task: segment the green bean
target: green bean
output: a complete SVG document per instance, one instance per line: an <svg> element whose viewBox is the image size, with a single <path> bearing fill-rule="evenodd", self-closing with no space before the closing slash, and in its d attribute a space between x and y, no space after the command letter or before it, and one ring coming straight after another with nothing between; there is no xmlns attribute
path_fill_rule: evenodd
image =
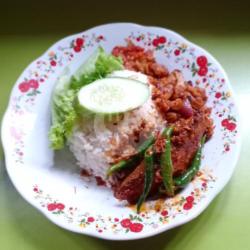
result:
<svg viewBox="0 0 250 250"><path fill-rule="evenodd" d="M155 137L152 135L140 145L137 150L138 154L142 154L143 155L148 148L155 142Z"/></svg>
<svg viewBox="0 0 250 250"><path fill-rule="evenodd" d="M143 142L138 148L137 153L127 160L122 160L119 162L111 166L108 170L107 175L109 176L115 172L120 170L138 165L143 158L145 152L155 141L155 137L151 135L148 139Z"/></svg>
<svg viewBox="0 0 250 250"><path fill-rule="evenodd" d="M134 156L127 160L122 160L119 162L113 165L108 169L107 176L109 176L113 174L113 173L123 169L125 168L129 168L135 166L139 164L141 159L140 159L139 155L134 155Z"/></svg>
<svg viewBox="0 0 250 250"><path fill-rule="evenodd" d="M160 158L161 174L162 174L163 182L167 194L173 196L174 194L173 172L173 166L171 156L171 135L173 131L173 129L174 128L170 127L166 130L165 134L166 138L165 143L165 149Z"/></svg>
<svg viewBox="0 0 250 250"><path fill-rule="evenodd" d="M168 128L164 128L161 133L161 136L165 138L168 136L172 136L171 135L173 131L173 127L166 127Z"/></svg>
<svg viewBox="0 0 250 250"><path fill-rule="evenodd" d="M195 176L199 169L201 163L202 149L206 139L206 138L205 134L201 139L199 147L194 157L190 166L186 172L179 176L173 179L176 186L182 187L188 184Z"/></svg>
<svg viewBox="0 0 250 250"><path fill-rule="evenodd" d="M143 192L140 197L137 203L137 213L141 212L140 211L141 206L147 197L150 191L152 185L153 179L154 170L152 169L154 168L153 157L152 147L151 147L145 152L144 157L145 172L144 177L144 185Z"/></svg>

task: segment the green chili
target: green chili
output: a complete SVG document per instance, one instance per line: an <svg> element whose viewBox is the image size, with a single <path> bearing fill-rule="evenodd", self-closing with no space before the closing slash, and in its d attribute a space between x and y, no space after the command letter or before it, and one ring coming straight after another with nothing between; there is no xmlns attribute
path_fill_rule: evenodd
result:
<svg viewBox="0 0 250 250"><path fill-rule="evenodd" d="M145 172L144 177L144 185L143 192L140 197L137 203L137 213L141 212L140 211L141 206L147 197L150 191L152 185L153 179L154 170L152 169L154 168L153 157L152 147L151 147L145 152L144 157Z"/></svg>
<svg viewBox="0 0 250 250"><path fill-rule="evenodd" d="M173 166L171 156L171 135L173 131L173 129L174 128L170 127L165 131L166 140L165 141L165 149L160 158L161 174L162 174L163 182L167 194L172 196L173 194L174 196L174 192L173 173Z"/></svg>
<svg viewBox="0 0 250 250"><path fill-rule="evenodd" d="M176 186L182 187L186 185L194 178L200 167L202 154L202 149L206 139L206 138L205 134L201 139L199 147L194 157L190 166L186 172L179 176L173 179Z"/></svg>
<svg viewBox="0 0 250 250"><path fill-rule="evenodd" d="M148 148L155 142L155 137L152 135L140 145L137 150L138 154L142 154L143 155Z"/></svg>
<svg viewBox="0 0 250 250"><path fill-rule="evenodd" d="M169 133L172 133L173 127L166 127L168 128L164 128L161 133L161 136L165 138L167 137Z"/></svg>
<svg viewBox="0 0 250 250"><path fill-rule="evenodd" d="M111 166L108 170L107 175L109 176L115 172L125 168L132 167L138 165L142 159L146 150L155 142L155 140L154 136L151 135L150 137L139 146L136 154L129 159L127 160L123 160Z"/></svg>
<svg viewBox="0 0 250 250"><path fill-rule="evenodd" d="M134 155L134 156L127 160L123 160L111 166L108 170L107 175L109 176L113 174L113 173L123 169L126 168L128 168L138 165L140 161L139 160L139 155Z"/></svg>

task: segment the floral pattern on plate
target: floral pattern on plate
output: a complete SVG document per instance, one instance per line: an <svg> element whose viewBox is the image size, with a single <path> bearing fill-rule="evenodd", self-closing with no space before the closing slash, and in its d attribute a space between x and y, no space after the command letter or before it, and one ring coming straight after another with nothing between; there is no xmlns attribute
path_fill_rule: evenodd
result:
<svg viewBox="0 0 250 250"><path fill-rule="evenodd" d="M192 182L194 189L188 196L184 196L181 194L176 195L173 199L166 199L168 200L161 199L154 201L143 203L141 214L136 214L136 206L128 206L131 208L131 212L125 217L110 217L112 216L105 217L101 214L96 215L89 212L83 213L82 214L79 208L63 204L58 200L51 197L51 195L46 193L36 185L33 186L34 197L42 208L55 216L61 216L68 223L73 223L82 228L90 227L100 233L109 230L116 234L123 233L138 233L149 227L154 229L158 228L161 224L166 224L168 223L179 215L187 214L194 207L198 205L205 196L207 191L213 188L213 184L216 180L211 171L207 168L198 172L195 178ZM154 218L154 223L151 219Z"/></svg>

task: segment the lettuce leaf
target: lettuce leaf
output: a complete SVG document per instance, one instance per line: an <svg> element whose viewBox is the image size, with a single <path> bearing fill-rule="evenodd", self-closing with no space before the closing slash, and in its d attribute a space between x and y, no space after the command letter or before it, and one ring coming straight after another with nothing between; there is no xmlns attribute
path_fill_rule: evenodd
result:
<svg viewBox="0 0 250 250"><path fill-rule="evenodd" d="M69 70L67 70L59 79L55 87L52 99L52 125L49 132L49 137L52 149L59 149L63 148L67 140L71 135L74 127L78 120L79 114L75 105L76 101L77 94L81 87L90 83L98 79L102 78L116 70L119 70L123 68L121 59L113 56L114 55L108 55L104 52L103 48L100 47L75 73L72 77L69 77Z"/></svg>
<svg viewBox="0 0 250 250"><path fill-rule="evenodd" d="M102 78L116 70L119 70L123 68L121 58L113 57L115 56L106 54L103 48L99 47L97 51L88 59L86 63L81 66L80 68L72 78L71 83L71 88L77 90L78 90L85 85L86 85L98 79Z"/></svg>

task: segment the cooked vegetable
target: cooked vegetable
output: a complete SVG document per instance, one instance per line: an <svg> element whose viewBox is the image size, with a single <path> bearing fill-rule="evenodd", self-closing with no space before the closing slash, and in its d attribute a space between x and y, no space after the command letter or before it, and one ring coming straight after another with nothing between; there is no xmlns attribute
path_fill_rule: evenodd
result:
<svg viewBox="0 0 250 250"><path fill-rule="evenodd" d="M190 166L185 173L173 179L176 186L181 187L182 187L188 184L194 177L198 171L200 166L202 153L202 149L206 139L206 135L204 135L201 139L199 147L194 157Z"/></svg>
<svg viewBox="0 0 250 250"><path fill-rule="evenodd" d="M63 148L65 143L67 139L70 135L79 115L77 111L76 112L75 102L79 89L83 86L88 84L109 74L115 70L122 69L122 63L120 59L115 57L111 55L107 55L102 48L99 48L77 71L71 78L69 72L67 72L61 76L56 85L54 91L53 95L52 112L52 125L49 132L49 137L52 149L59 149Z"/></svg>
<svg viewBox="0 0 250 250"><path fill-rule="evenodd" d="M116 114L126 112L134 109L144 104L147 100L149 98L150 92L149 86L139 81L131 79L119 77L106 77L108 78L99 79L86 86L82 87L78 93L78 101L80 106L91 112L101 114Z"/></svg>
<svg viewBox="0 0 250 250"><path fill-rule="evenodd" d="M155 141L155 140L154 136L151 135L148 139L143 142L138 148L137 153L129 159L127 160L123 160L111 166L108 170L107 175L109 176L115 172L125 168L133 167L139 164L143 157L145 152Z"/></svg>
<svg viewBox="0 0 250 250"><path fill-rule="evenodd" d="M140 155L141 154L137 154L133 156L127 160L122 160L117 163L113 165L108 169L107 176L109 176L113 174L113 173L121 170L127 168L133 167L139 164L142 159Z"/></svg>
<svg viewBox="0 0 250 250"><path fill-rule="evenodd" d="M151 134L147 140L146 140L139 146L137 151L139 152L137 153L143 155L146 150L155 142L155 137L152 135Z"/></svg>
<svg viewBox="0 0 250 250"><path fill-rule="evenodd" d="M171 196L175 195L174 194L173 172L173 166L171 156L171 136L173 129L172 127L168 127L165 133L166 138L165 143L165 149L160 158L161 174L163 179L163 183L166 190L166 193Z"/></svg>
<svg viewBox="0 0 250 250"><path fill-rule="evenodd" d="M145 152L144 157L145 170L144 181L144 185L143 192L140 197L137 203L137 213L141 212L140 211L141 206L147 197L150 191L152 185L154 172L153 154L152 147L151 147Z"/></svg>

